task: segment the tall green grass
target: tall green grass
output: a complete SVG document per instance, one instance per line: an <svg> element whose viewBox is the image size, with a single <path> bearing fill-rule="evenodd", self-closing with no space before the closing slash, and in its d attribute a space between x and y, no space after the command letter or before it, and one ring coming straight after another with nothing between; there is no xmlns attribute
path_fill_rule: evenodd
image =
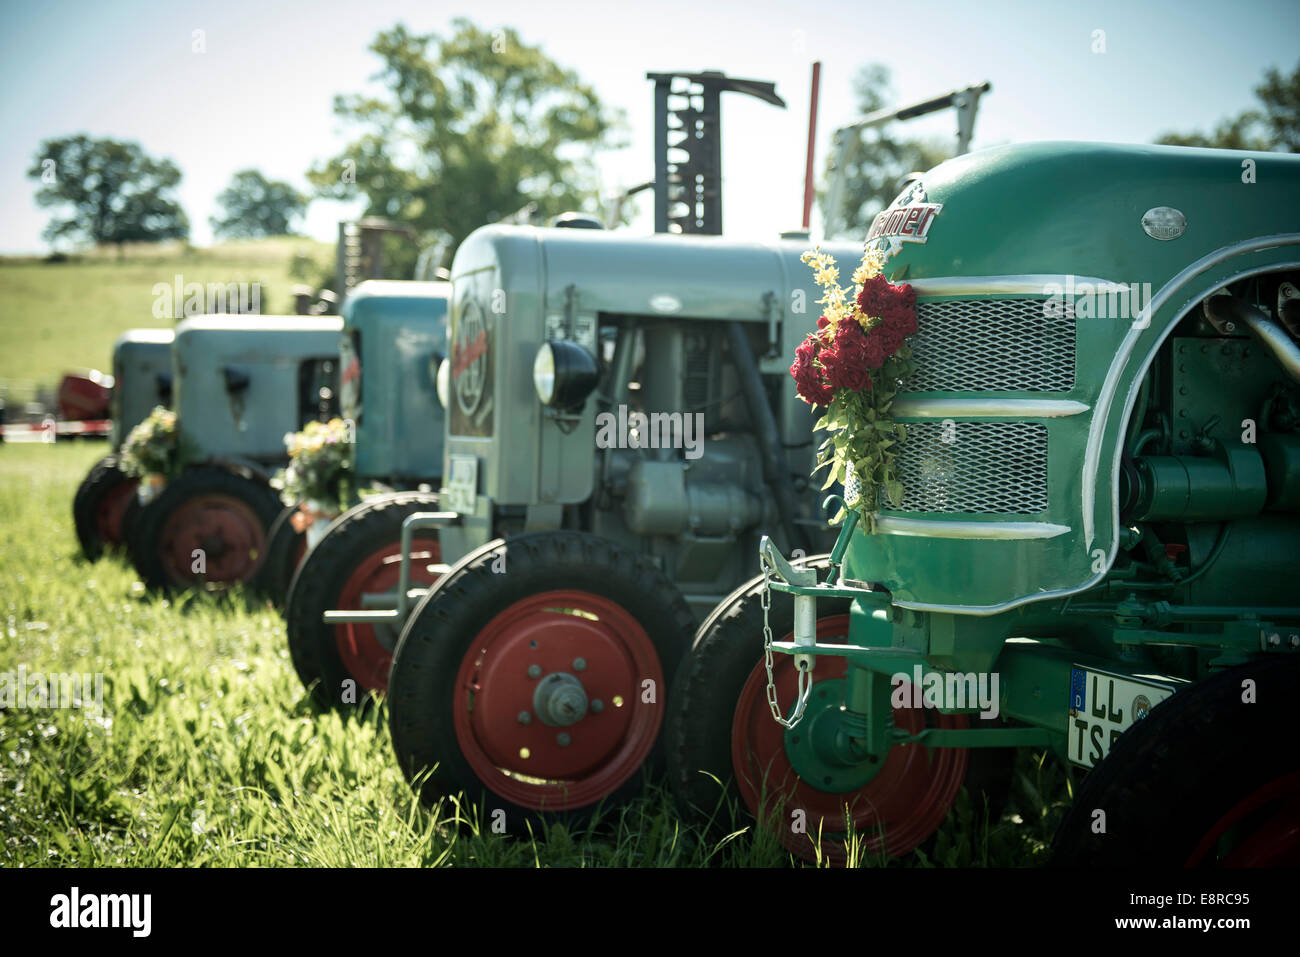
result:
<svg viewBox="0 0 1300 957"><path fill-rule="evenodd" d="M63 444L0 446L0 671L104 673L104 714L75 709L0 711L0 864L7 866L633 866L688 867L787 866L793 863L769 833L751 827L721 800L711 830L682 821L661 784L627 807L606 809L580 828L551 823L524 835L496 835L474 808L453 800L427 811L414 800L392 757L382 709L358 719L318 711L304 693L289 660L277 613L242 595L187 595L169 600L146 594L125 561L111 557L93 565L79 559L69 516L73 490L103 446ZM888 863L860 850L853 862L862 866L986 866L1035 864L1068 798L1062 771L1026 751L1020 755L1010 811L1000 820L988 821L964 796L927 853Z"/></svg>

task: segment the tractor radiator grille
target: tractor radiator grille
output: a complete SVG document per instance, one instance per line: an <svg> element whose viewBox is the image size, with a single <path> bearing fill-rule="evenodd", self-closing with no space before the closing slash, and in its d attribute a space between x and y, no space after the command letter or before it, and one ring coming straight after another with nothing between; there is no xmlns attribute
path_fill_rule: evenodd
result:
<svg viewBox="0 0 1300 957"><path fill-rule="evenodd" d="M1059 317L1045 317L1044 299L988 299L918 302L918 332L910 340L917 370L902 383L903 392L942 391L999 391L1064 392L1073 389L1075 378L1075 325L1072 302L1066 302Z"/></svg>
<svg viewBox="0 0 1300 957"><path fill-rule="evenodd" d="M904 499L898 510L924 512L1030 515L1045 512L1048 506L1047 469L1047 429L1043 424L1010 422L925 422L906 423L906 440L899 450L899 476L904 488ZM882 493L881 507L890 508Z"/></svg>

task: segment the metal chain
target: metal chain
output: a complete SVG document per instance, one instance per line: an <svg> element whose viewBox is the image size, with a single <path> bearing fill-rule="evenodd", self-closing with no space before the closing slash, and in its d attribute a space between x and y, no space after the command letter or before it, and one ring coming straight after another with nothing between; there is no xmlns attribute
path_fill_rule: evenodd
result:
<svg viewBox="0 0 1300 957"><path fill-rule="evenodd" d="M767 698L773 718L783 727L790 729L797 725L803 716L809 699L812 685L809 668L798 665L798 699L790 720L783 717L778 701L773 671L773 636L770 626L769 613L771 605L770 574L766 563L762 563L763 569L763 587L760 598L760 603L763 613L764 650L767 681Z"/></svg>

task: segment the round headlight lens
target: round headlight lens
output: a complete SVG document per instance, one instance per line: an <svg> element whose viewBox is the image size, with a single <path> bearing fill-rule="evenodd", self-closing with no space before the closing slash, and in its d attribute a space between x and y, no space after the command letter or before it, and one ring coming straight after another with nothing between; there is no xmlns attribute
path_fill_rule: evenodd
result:
<svg viewBox="0 0 1300 957"><path fill-rule="evenodd" d="M439 365L436 375L436 390L439 401L445 410L450 408L450 362L448 358L444 358Z"/></svg>
<svg viewBox="0 0 1300 957"><path fill-rule="evenodd" d="M540 346L536 355L533 368L533 378L536 391L540 401L545 405L551 405L555 397L556 374L555 365L555 355L550 342L546 342Z"/></svg>
<svg viewBox="0 0 1300 957"><path fill-rule="evenodd" d="M595 358L582 346L568 340L552 340L541 345L536 355L533 370L535 388L539 398L544 405L567 410L579 410L597 385L599 374Z"/></svg>

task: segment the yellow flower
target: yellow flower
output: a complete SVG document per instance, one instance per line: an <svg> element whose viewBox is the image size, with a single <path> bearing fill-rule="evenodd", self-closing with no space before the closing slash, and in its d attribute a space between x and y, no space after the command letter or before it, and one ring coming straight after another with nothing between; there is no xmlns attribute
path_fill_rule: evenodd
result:
<svg viewBox="0 0 1300 957"><path fill-rule="evenodd" d="M865 250L861 263L853 274L852 279L855 284L860 287L865 281L878 275L882 272L884 263L883 253L879 249L870 248Z"/></svg>

